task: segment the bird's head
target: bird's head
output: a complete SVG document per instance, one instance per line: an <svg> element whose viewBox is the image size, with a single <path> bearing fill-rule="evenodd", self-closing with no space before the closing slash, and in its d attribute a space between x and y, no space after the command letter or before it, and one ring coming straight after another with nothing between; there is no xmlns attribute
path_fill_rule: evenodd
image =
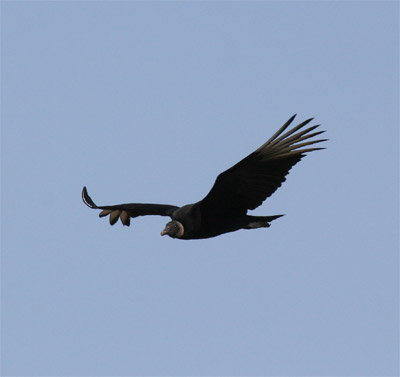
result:
<svg viewBox="0 0 400 377"><path fill-rule="evenodd" d="M170 222L166 224L165 229L161 232L161 236L166 235L168 235L173 238L180 238L183 236L184 232L184 228L181 222L173 220L175 221L170 221Z"/></svg>

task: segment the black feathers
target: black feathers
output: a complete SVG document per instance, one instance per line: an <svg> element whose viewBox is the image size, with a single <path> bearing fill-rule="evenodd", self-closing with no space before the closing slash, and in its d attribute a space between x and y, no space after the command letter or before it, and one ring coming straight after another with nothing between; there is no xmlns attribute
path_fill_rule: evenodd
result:
<svg viewBox="0 0 400 377"><path fill-rule="evenodd" d="M239 208L244 210L257 208L266 198L270 196L280 187L289 171L304 155L304 153L324 148L316 148L298 149L310 145L324 141L327 139L313 140L301 143L300 142L325 132L321 131L307 135L307 134L319 126L314 126L290 136L295 132L310 122L312 118L305 121L284 134L281 135L291 123L295 116L293 116L265 143L255 151L232 167L219 175L213 187L207 196L203 199L203 203L207 205L218 205L227 208Z"/></svg>
<svg viewBox="0 0 400 377"><path fill-rule="evenodd" d="M190 239L207 238L242 229L252 229L262 227L268 227L270 222L281 216L247 216L247 210L252 210L260 205L280 187L289 171L308 152L325 148L310 146L327 140L325 139L312 139L325 131L313 132L319 125L301 129L313 120L306 120L290 130L285 132L295 117L294 115L265 143L252 153L230 168L219 175L207 196L199 202L181 207L162 204L146 204L136 203L106 206L97 206L90 197L85 186L82 192L82 197L85 204L91 208L102 210L99 217L110 216L110 225L114 224L120 219L123 224L129 226L131 218L147 215L153 215L170 216L172 220L163 231L162 235L167 234L174 238Z"/></svg>

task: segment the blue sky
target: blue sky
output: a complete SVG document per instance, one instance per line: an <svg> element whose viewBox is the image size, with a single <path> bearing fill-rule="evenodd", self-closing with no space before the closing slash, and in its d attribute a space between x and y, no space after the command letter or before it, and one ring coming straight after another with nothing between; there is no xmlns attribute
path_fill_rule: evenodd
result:
<svg viewBox="0 0 400 377"><path fill-rule="evenodd" d="M2 376L201 376L311 376L389 376L398 374L399 331L398 246L399 212L398 188L399 109L399 6L396 1L356 2L97 2L3 1L1 5L2 116L1 120L2 350ZM286 213L268 229L237 232L202 241L181 241L159 236L168 218L149 217L133 220L131 227L111 226L83 204L79 196L84 185L97 203L150 202L183 205L204 198L216 176L261 145L295 112L300 121L312 116L327 129L328 149L311 154L292 170L282 189L252 213L262 215Z"/></svg>

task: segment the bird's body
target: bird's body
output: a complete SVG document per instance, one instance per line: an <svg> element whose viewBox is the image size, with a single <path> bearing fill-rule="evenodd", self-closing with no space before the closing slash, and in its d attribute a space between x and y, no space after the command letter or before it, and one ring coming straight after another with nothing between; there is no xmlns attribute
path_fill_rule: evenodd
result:
<svg viewBox="0 0 400 377"><path fill-rule="evenodd" d="M295 165L308 152L324 148L303 148L312 144L321 142L326 140L307 140L325 131L310 133L317 125L295 133L313 119L308 119L284 134L283 133L293 120L294 115L262 146L229 169L218 176L211 190L205 198L198 202L180 207L171 205L134 203L106 206L97 206L89 196L85 186L82 193L83 202L91 208L102 209L100 217L110 215L110 224L115 224L119 218L124 225L130 226L130 218L147 215L169 216L172 220L160 234L168 234L171 238L188 239L200 239L213 237L241 229L253 229L263 227L269 227L269 223L284 215L262 216L248 216L246 211L257 208L268 197L280 187L291 167Z"/></svg>
<svg viewBox="0 0 400 377"><path fill-rule="evenodd" d="M171 217L173 221L177 221L183 225L184 231L183 235L178 238L187 239L199 239L215 237L221 234L232 232L241 229L249 229L259 227L269 227L268 222L283 215L263 217L248 216L245 212L232 210L228 211L208 211L201 201L196 203L183 206L172 213Z"/></svg>

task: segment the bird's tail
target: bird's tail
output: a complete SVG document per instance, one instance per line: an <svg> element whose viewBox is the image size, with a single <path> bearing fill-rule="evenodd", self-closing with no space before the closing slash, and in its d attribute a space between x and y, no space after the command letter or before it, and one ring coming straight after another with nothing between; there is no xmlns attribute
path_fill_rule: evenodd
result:
<svg viewBox="0 0 400 377"><path fill-rule="evenodd" d="M274 215L272 216L247 216L248 221L249 221L245 227L245 229L254 229L264 227L269 227L270 225L269 223L274 220L283 216L285 215Z"/></svg>
<svg viewBox="0 0 400 377"><path fill-rule="evenodd" d="M283 217L281 216L285 216L282 214L281 215L265 216L260 218L266 219L265 220L266 222L270 222L277 219L278 218Z"/></svg>

